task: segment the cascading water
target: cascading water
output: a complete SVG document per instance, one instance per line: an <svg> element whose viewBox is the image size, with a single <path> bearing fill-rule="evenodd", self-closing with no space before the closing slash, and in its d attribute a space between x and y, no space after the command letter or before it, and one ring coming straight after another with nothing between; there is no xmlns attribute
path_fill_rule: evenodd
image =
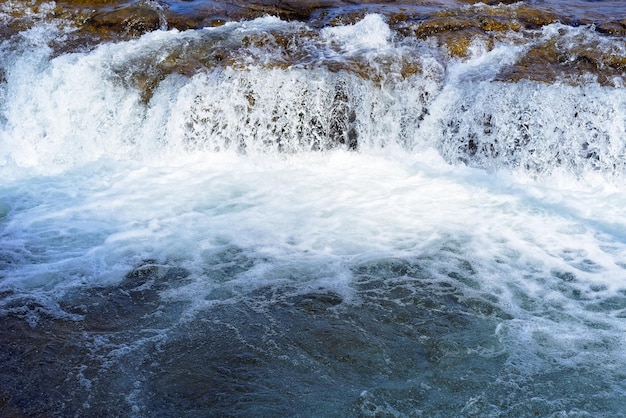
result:
<svg viewBox="0 0 626 418"><path fill-rule="evenodd" d="M216 28L168 29L165 3L132 2L147 17L156 12L153 31L146 17L118 38L103 31L83 35L81 24L105 21L101 13L74 21L56 3L6 2L0 9L0 181L0 416L42 416L623 416L626 409L626 226L624 189L626 129L623 35L608 33L619 21L577 26L534 11L524 4L489 6L414 5L416 15L385 13L385 9L330 8L304 22L269 16L232 21Z"/></svg>

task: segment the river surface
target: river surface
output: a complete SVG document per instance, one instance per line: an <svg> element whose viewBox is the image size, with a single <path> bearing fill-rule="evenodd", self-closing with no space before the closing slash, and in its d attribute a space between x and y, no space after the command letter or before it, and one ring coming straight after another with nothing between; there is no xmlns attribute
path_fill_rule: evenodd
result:
<svg viewBox="0 0 626 418"><path fill-rule="evenodd" d="M626 4L621 1L545 1L476 3L471 1L346 2L342 1L229 1L8 0L0 3L0 417L63 416L196 417L200 416L411 417L626 417Z"/></svg>

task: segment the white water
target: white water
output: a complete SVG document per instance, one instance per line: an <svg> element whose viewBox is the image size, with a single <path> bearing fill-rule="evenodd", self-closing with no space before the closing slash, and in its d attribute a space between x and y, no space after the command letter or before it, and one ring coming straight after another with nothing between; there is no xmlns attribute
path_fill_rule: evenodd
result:
<svg viewBox="0 0 626 418"><path fill-rule="evenodd" d="M394 59L414 47L425 74L378 84L354 75L308 64L282 69L253 65L202 72L190 78L173 75L162 81L146 105L139 92L119 77L147 56L154 60L163 47L218 33L237 38L247 32L292 26L270 18L203 32L156 32L126 43L102 45L92 51L49 58L42 33L27 33L34 45L18 52L3 44L5 83L1 88L0 143L0 291L10 292L0 303L3 313L19 312L35 326L43 312L80 321L80 315L64 313L57 303L73 291L120 283L129 271L146 261L183 267L191 273L184 285L162 292L163 304L184 301L186 310L170 323L192 323L197 314L220 304L236 304L240 297L269 286L301 293L323 289L340 295L344 303L358 308L362 295L356 290L357 266L393 259L417 260L423 276L436 283L451 283L465 299L487 300L507 315L494 330L499 347L466 346L460 352L480 351L486 360L504 351L509 372L525 378L502 377L502 387L549 372L601 369L601 391L594 394L596 402L615 401L614 413L624 406L626 349L626 200L623 187L626 98L623 88L491 82L497 67L512 62L522 49L504 44L487 53L477 45L474 59L465 62L438 62L440 51L431 45L397 45L381 17L371 16L356 25L325 30L322 37L332 52ZM243 255L225 263L244 264L227 278L216 279L219 253L234 248ZM577 391L568 384L545 399L571 396L549 411L576 412L584 402L571 406ZM40 307L31 313L14 303L25 295L38 301ZM337 142L356 134L358 151L348 151ZM467 153L459 142L472 137L479 152ZM479 399L465 399L466 414Z"/></svg>

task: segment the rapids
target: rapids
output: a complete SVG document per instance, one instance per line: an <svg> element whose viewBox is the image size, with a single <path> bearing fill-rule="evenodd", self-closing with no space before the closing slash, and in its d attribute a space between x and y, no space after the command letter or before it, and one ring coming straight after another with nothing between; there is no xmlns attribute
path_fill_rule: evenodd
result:
<svg viewBox="0 0 626 418"><path fill-rule="evenodd" d="M626 187L626 105L623 6L606 0L591 10L585 1L519 3L490 5L451 1L357 4L329 1L307 9L298 2L259 2L245 7L237 2L82 2L9 1L0 10L0 416L623 416L626 409Z"/></svg>

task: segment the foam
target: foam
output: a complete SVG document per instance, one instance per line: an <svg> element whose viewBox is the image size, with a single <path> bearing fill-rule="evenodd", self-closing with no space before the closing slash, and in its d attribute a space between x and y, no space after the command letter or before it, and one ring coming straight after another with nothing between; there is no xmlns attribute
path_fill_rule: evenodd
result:
<svg viewBox="0 0 626 418"><path fill-rule="evenodd" d="M333 72L323 66L274 68L257 65L208 69L191 76L171 75L159 84L146 104L139 90L119 78L119 71L168 44L200 36L198 32L159 31L133 41L99 46L94 51L47 58L47 51L11 53L0 137L0 314L9 315L23 298L37 301L18 308L34 325L43 314L80 322L82 315L63 311L58 301L71 305L72 295L125 295L127 283L139 267L185 269L185 279L172 284L157 283L155 276L131 289L151 299L159 341L169 341L165 333L185 333L189 326L225 327L245 342L228 318L238 304L270 321L272 308L297 305L331 312L368 305L376 312L436 299L433 316L452 308L455 315L476 320L481 331L497 340L485 348L472 339L467 351L492 358L506 355L506 373L528 376L579 368L621 373L610 364L624 364L626 295L623 185L608 180L623 173L624 91L595 84L579 86L495 82L481 69L511 62L519 51L505 46L488 51L476 47L474 59L429 67L434 73L414 75L384 86L345 71ZM373 14L355 25L328 29L325 36L352 54L396 47L382 18ZM328 133L335 122L345 123L339 134L353 131L359 143L355 150ZM291 26L272 17L220 30L261 30L269 25ZM137 345L117 341L106 358L130 358ZM594 146L598 159L580 153L583 142ZM533 131L526 144L514 144L523 129ZM201 315L219 308L225 319L208 319ZM475 154L462 148L474 137ZM573 108L580 109L579 122L571 122ZM541 117L533 127L523 125L534 119L530 115ZM555 154L561 155L560 167L554 168ZM139 402L139 388L128 401Z"/></svg>
<svg viewBox="0 0 626 418"><path fill-rule="evenodd" d="M339 26L323 28L321 32L323 39L329 42L336 42L340 44L343 51L349 54L388 47L392 34L390 29L383 19L381 15L375 14L370 14L365 16L362 20L352 25Z"/></svg>
<svg viewBox="0 0 626 418"><path fill-rule="evenodd" d="M40 38L38 26L28 32L33 46L24 50L5 50L7 80L3 90L2 126L0 130L0 168L6 178L28 173L53 174L102 159L151 161L200 150L216 151L229 149L244 153L293 152L339 148L356 148L363 152L379 153L386 146L421 151L434 146L450 163L463 163L492 170L507 169L529 171L549 175L560 169L578 176L601 172L609 177L623 174L624 90L590 83L573 86L559 84L550 85L529 81L516 83L492 81L501 69L515 62L528 46L502 40L489 50L479 43L473 45L469 59L443 61L439 49L423 42L395 41L381 15L369 15L356 24L322 29L319 41L311 36L306 47L312 56L286 69L263 64L282 57L280 50L259 49L249 53L259 58L259 63L209 68L190 77L170 74L149 92L149 102L135 79L147 68L167 58L167 51L190 44L211 51L211 44L240 47L244 35L274 30L299 32L303 26L268 17L201 31L157 31L128 42L102 45L90 52L68 54L49 59L49 38ZM399 64L409 55L423 71L404 78L378 69L384 85L347 71L330 71L325 64L350 59L354 55L369 62L384 61ZM570 28L557 24L546 26L536 43L546 42L545 38L594 37L588 28ZM605 38L602 49L618 48ZM575 129L562 129L572 124Z"/></svg>

